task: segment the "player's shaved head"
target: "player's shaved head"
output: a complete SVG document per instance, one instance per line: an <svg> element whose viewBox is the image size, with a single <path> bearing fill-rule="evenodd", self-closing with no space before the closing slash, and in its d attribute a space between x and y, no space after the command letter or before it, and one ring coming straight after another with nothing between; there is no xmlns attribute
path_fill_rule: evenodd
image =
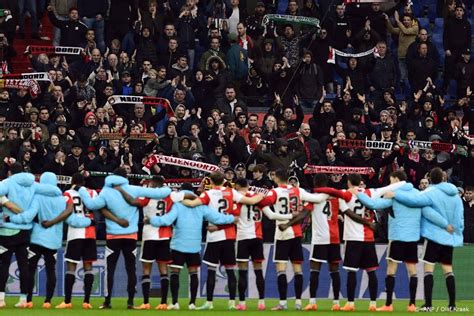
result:
<svg viewBox="0 0 474 316"><path fill-rule="evenodd" d="M347 178L348 182L349 182L354 186L359 186L361 184L362 180L362 179L361 175L357 174L349 174Z"/></svg>
<svg viewBox="0 0 474 316"><path fill-rule="evenodd" d="M320 173L321 174L317 174L314 176L313 183L314 187L324 187L328 185L328 177L326 174Z"/></svg>
<svg viewBox="0 0 474 316"><path fill-rule="evenodd" d="M405 181L407 180L407 176L405 172L402 170L396 170L390 174L390 177L396 178L400 181Z"/></svg>
<svg viewBox="0 0 474 316"><path fill-rule="evenodd" d="M430 173L430 179L432 184L438 184L442 182L444 177L444 174L442 169L438 167L434 168L433 168Z"/></svg>
<svg viewBox="0 0 474 316"><path fill-rule="evenodd" d="M236 188L237 186L241 188L245 188L248 187L248 181L244 178L239 178L235 180L235 184Z"/></svg>
<svg viewBox="0 0 474 316"><path fill-rule="evenodd" d="M71 184L74 185L84 186L85 182L84 176L80 173L78 172L73 174L71 180Z"/></svg>
<svg viewBox="0 0 474 316"><path fill-rule="evenodd" d="M282 169L279 169L275 171L275 177L280 181L278 182L284 183L288 182L288 178L289 178L287 171Z"/></svg>
<svg viewBox="0 0 474 316"><path fill-rule="evenodd" d="M211 173L209 177L210 177L212 183L215 185L220 186L218 185L223 185L225 178L223 173L216 171L218 172L215 172Z"/></svg>

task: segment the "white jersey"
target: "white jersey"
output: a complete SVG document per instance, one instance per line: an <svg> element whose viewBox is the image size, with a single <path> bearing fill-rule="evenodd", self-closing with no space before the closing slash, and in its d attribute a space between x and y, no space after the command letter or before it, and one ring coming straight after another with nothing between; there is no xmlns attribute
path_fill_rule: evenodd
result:
<svg viewBox="0 0 474 316"><path fill-rule="evenodd" d="M339 230L339 222L338 218L340 210L344 211L348 208L347 205L343 199L336 199L332 198L323 203L309 203L309 211L311 211L312 233L312 237L311 244L321 245L338 244L340 243Z"/></svg>
<svg viewBox="0 0 474 316"><path fill-rule="evenodd" d="M273 205L275 213L285 215L294 214L300 211L303 206L303 202L309 202L320 203L326 200L329 196L325 194L313 194L309 193L303 189L291 186L292 185L283 185L269 191L265 199L260 203L264 206ZM288 223L289 220L277 220L276 223L275 236L275 240L289 240L295 238L302 237L302 229L300 223L295 224L283 231L279 230L277 225Z"/></svg>
<svg viewBox="0 0 474 316"><path fill-rule="evenodd" d="M63 194L66 199L66 204L73 204L73 212L76 216L89 218L94 221L94 216L93 212L87 209L84 205L78 191L71 189L64 192ZM83 227L75 227L68 225L67 241L78 239L96 239L96 230L95 226ZM88 192L91 198L95 198L98 194L95 190L87 189Z"/></svg>
<svg viewBox="0 0 474 316"><path fill-rule="evenodd" d="M144 217L150 218L154 216L162 216L170 211L173 204L173 202L170 195L166 198L159 200L145 198L141 198ZM172 236L172 226L155 227L150 224L146 224L143 226L142 241L153 240L169 240Z"/></svg>
<svg viewBox="0 0 474 316"><path fill-rule="evenodd" d="M257 206L253 205L247 205L239 203L235 203L235 207L239 215L239 220L237 224L237 241L242 240L253 239L257 238L262 239L262 212ZM254 196L256 193L250 191L245 194L245 196L250 197Z"/></svg>
<svg viewBox="0 0 474 316"><path fill-rule="evenodd" d="M343 239L346 241L357 241L374 242L375 240L373 231L368 226L355 222L349 216L344 216L344 232ZM352 195L351 200L347 204L348 208L356 214L371 222L375 222L375 212L366 208L359 200L356 195ZM364 193L370 197L375 198L380 198L384 194L389 191L395 190L406 183L402 181L382 188L372 189L368 189L358 188L358 191Z"/></svg>
<svg viewBox="0 0 474 316"><path fill-rule="evenodd" d="M243 197L243 195L234 189L223 187L216 188L203 192L199 198L203 205L207 205L221 213L232 215L237 215L237 209L234 207L235 203L239 203ZM216 242L226 240L236 240L236 232L234 224L229 224L214 232L207 231L206 242Z"/></svg>

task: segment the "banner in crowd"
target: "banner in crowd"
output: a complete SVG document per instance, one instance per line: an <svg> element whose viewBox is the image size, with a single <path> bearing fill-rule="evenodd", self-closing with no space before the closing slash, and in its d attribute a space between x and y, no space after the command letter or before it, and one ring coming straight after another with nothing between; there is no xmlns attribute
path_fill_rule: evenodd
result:
<svg viewBox="0 0 474 316"><path fill-rule="evenodd" d="M458 299L472 299L474 285L470 268L474 263L474 246L466 246L454 250L455 272L457 277ZM274 245L265 243L264 248L265 259L263 266L263 271L266 284L266 298L279 298L277 284L277 275L273 259ZM97 297L104 296L106 289L106 269L105 246L97 246L98 260L93 264L94 280L92 296ZM378 289L378 299L385 298L384 283L386 268L386 256L387 244L375 245L380 264L377 274L379 282ZM127 297L127 278L123 260L119 260L116 269L114 287L114 297ZM408 275L405 267L401 265L397 272L397 282L394 294L394 298L405 299L409 298ZM56 287L55 296L64 296L64 275L67 264L64 260L64 248L58 250L56 276L58 281ZM14 257L9 270L9 277L6 288L7 295L18 295L20 291L18 265ZM317 298L332 298L331 280L326 264L321 269ZM44 260L40 259L36 276L36 285L33 291L34 295L44 296L46 292L46 276ZM215 292L215 297L228 298L227 279L224 268L220 267L217 272ZM310 245L304 244L303 249L304 256L303 269L304 289L303 298L307 299L309 292L309 265ZM367 274L361 270L357 274L356 298L369 298ZM446 299L446 291L442 274L438 268L435 275L434 299ZM76 280L73 290L73 296L83 297L83 275L82 263L79 263L76 273ZM199 297L206 297L207 268L203 265L199 274L200 278ZM258 298L254 273L248 273L248 298ZM180 273L180 298L188 298L188 277L186 273ZM160 293L159 274L154 265L152 275L152 293ZM288 268L288 298L294 297L294 275L292 270ZM341 297L346 297L346 286L347 274L341 265ZM423 282L418 282L417 299L422 299L424 294ZM136 263L138 277L142 272L141 263L137 255ZM423 269L421 261L417 266L418 277L423 277ZM138 293L136 297L139 301L142 296L141 287L137 286ZM422 248L420 244L418 251L421 254ZM343 245L340 251L343 255ZM251 262L248 269L252 269ZM202 246L202 255L205 250Z"/></svg>
<svg viewBox="0 0 474 316"><path fill-rule="evenodd" d="M13 79L27 79L39 81L51 81L51 80L48 73L46 72L38 72L34 73L28 73L8 74L4 74L0 76L0 79L8 78L8 79L12 78Z"/></svg>
<svg viewBox="0 0 474 316"><path fill-rule="evenodd" d="M43 54L41 53L48 54L69 55L79 55L85 50L81 47L58 46L46 45L31 45L26 47L26 52L29 52L34 55Z"/></svg>
<svg viewBox="0 0 474 316"><path fill-rule="evenodd" d="M336 166L325 166L307 165L304 170L304 174L314 174L318 173L337 174L360 174L367 175L374 174L375 170L371 167L358 167Z"/></svg>
<svg viewBox="0 0 474 316"><path fill-rule="evenodd" d="M342 148L363 148L379 150L392 150L393 147L395 143L394 142L380 141L374 140L376 141L365 139L366 140L348 139L343 139L345 140L340 139L339 141L338 139L338 145Z"/></svg>
<svg viewBox="0 0 474 316"><path fill-rule="evenodd" d="M276 14L268 14L263 17L262 23L266 25L267 24L271 22L283 24L296 24L314 26L312 27L318 28L320 27L320 23L319 19L311 17L299 16L288 15Z"/></svg>
<svg viewBox="0 0 474 316"><path fill-rule="evenodd" d="M39 84L34 80L26 79L0 79L0 88L22 89L28 89L29 92L32 97L37 97L38 95L41 91Z"/></svg>
<svg viewBox="0 0 474 316"><path fill-rule="evenodd" d="M358 58L367 56L372 54L376 57L378 57L379 56L377 48L375 47L369 50L363 52L357 53L347 53L330 47L329 53L328 56L327 63L335 64L335 60L336 56L350 58L348 57Z"/></svg>
<svg viewBox="0 0 474 316"><path fill-rule="evenodd" d="M206 172L212 172L221 170L221 168L215 165L198 161L190 160L176 157L160 155L152 155L146 161L142 170L149 174L151 173L151 168L158 163L172 165L180 167L183 167Z"/></svg>
<svg viewBox="0 0 474 316"><path fill-rule="evenodd" d="M118 133L98 133L99 137L99 139L106 140L120 140L124 139L129 140L143 140L147 141L152 140L158 137L159 136L153 133L131 133L127 135L126 134Z"/></svg>
<svg viewBox="0 0 474 316"><path fill-rule="evenodd" d="M411 149L418 148L422 150L427 150L431 149L435 151L439 151L452 153L467 156L467 148L466 146L449 143L434 142L414 140L402 140L401 146L406 146ZM338 139L338 145L342 148L362 149L383 150L392 150L397 143L395 142L371 140L367 139L363 140L355 139Z"/></svg>
<svg viewBox="0 0 474 316"><path fill-rule="evenodd" d="M389 2L393 2L393 0L344 0L344 4L346 5L350 4L365 3L378 3Z"/></svg>
<svg viewBox="0 0 474 316"><path fill-rule="evenodd" d="M33 127L33 123L29 122L19 122L9 121L5 121L1 123L0 122L0 127L5 128L26 128L28 129Z"/></svg>

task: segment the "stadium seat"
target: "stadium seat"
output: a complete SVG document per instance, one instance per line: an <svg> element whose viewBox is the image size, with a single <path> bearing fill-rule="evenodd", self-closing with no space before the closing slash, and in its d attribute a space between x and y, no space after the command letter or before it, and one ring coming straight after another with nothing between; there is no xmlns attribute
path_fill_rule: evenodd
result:
<svg viewBox="0 0 474 316"><path fill-rule="evenodd" d="M429 19L427 18L418 18L418 20L420 28L423 28L428 30L428 31L430 30L430 26Z"/></svg>
<svg viewBox="0 0 474 316"><path fill-rule="evenodd" d="M437 7L436 3L433 4L431 3L427 4L426 3L426 7L428 8L428 17L431 22L436 21L434 20L438 17L437 14Z"/></svg>
<svg viewBox="0 0 474 316"><path fill-rule="evenodd" d="M436 18L434 21L434 26L433 33L436 34L442 34L444 29L444 19L442 18Z"/></svg>

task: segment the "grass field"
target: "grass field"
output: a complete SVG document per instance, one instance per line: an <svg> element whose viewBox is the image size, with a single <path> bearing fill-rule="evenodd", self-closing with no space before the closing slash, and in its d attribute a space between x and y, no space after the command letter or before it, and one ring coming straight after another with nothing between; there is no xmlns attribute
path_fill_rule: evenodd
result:
<svg viewBox="0 0 474 316"><path fill-rule="evenodd" d="M268 310L278 302L275 300L266 300L267 311L256 311L256 300L250 300L247 302L248 310L244 312L227 310L227 300L219 299L214 302L214 311L187 311L187 299L180 299L181 311L158 311L152 310L146 311L126 310L126 299L122 298L116 298L112 300L113 309L109 310L98 310L97 307L104 301L100 298L93 299L91 303L95 309L91 310L82 310L81 298L77 298L73 300L74 308L71 310L55 310L54 308L49 310L43 310L41 307L43 299L39 297L34 299L35 308L28 310L23 310L15 309L13 306L17 299L17 298L7 298L7 308L0 310L0 314L8 316L13 315L39 315L43 316L58 315L73 315L77 316L84 315L90 316L95 315L134 315L154 313L169 313L183 315L228 315L242 313L246 315L257 315L262 316L274 313L280 313L288 315L292 315L310 312L302 312L293 310L294 305L294 301L289 300L289 311L273 312ZM332 301L328 300L318 300L319 311L311 312L320 315L332 315L345 312L331 312L330 309ZM474 300L469 301L457 301L457 307L462 311L456 312L466 315L474 315ZM406 315L411 314L406 312L407 301L403 300L395 300L394 305L395 311L388 315ZM356 302L356 312L350 312L349 315L363 315L374 314L367 311L368 305L368 301L364 300ZM447 305L447 301L434 301L435 310L433 314L448 314L442 310ZM159 303L159 299L152 297L151 302L153 307ZM61 302L61 298L53 298L53 306ZM142 302L138 297L135 301L136 305ZM204 300L198 300L198 306L204 302ZM379 305L384 304L380 300ZM421 301L417 305L422 306ZM305 299L303 303L308 302ZM344 300L340 303L344 304Z"/></svg>

